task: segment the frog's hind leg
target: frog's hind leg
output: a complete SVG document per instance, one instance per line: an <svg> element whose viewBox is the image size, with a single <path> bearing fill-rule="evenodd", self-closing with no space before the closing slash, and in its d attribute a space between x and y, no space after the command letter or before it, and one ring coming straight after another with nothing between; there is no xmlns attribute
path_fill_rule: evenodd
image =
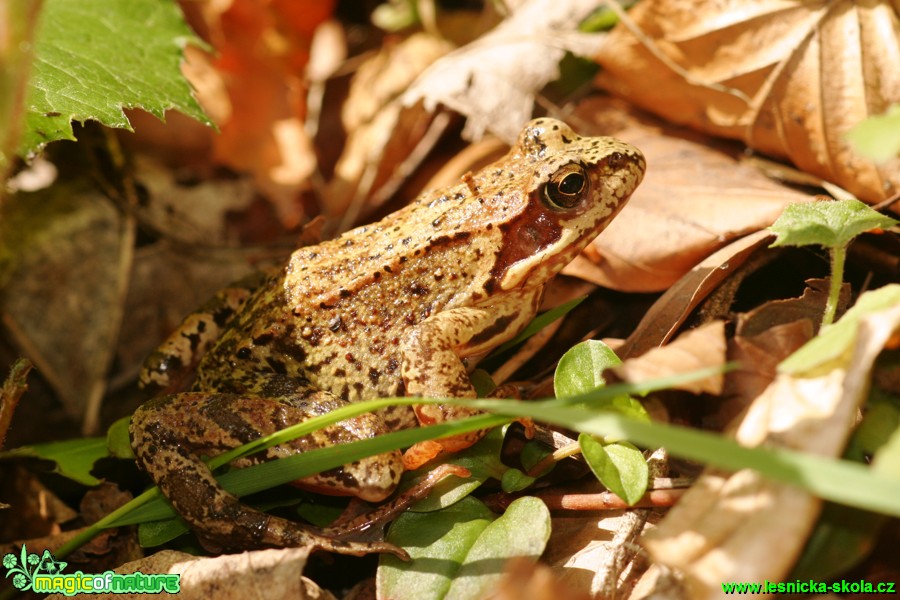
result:
<svg viewBox="0 0 900 600"><path fill-rule="evenodd" d="M255 290L259 288L270 274L263 272L256 272L222 289L197 310L186 317L178 327L144 362L138 379L140 387L149 390L155 395L180 391L188 388L196 367L203 355L217 342L231 319L244 305Z"/></svg>
<svg viewBox="0 0 900 600"><path fill-rule="evenodd" d="M256 510L246 505L219 485L200 456L212 456L315 415L333 410L332 402L343 402L323 392L276 399L251 397L235 394L191 392L164 396L149 402L138 409L132 419L131 436L138 464L150 475L207 549L218 552L230 549L311 546L343 554L360 555L376 552L387 552L406 558L404 551L388 543L347 541L327 536L314 528ZM359 431L380 433L376 416L368 414L326 428L316 433L270 449L258 459L242 461L246 464L336 443L360 438ZM386 496L395 486L401 471L378 457L372 457L367 465L365 460L354 463L361 471L377 477L380 468L385 479L381 496ZM353 487L353 477L342 468L336 469L334 478ZM394 461L399 465L399 452Z"/></svg>

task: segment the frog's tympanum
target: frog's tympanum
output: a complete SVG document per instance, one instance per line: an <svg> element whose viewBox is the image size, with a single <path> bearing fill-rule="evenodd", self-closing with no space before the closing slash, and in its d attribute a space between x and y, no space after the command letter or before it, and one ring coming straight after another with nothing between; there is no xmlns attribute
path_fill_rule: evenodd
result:
<svg viewBox="0 0 900 600"><path fill-rule="evenodd" d="M146 364L141 380L166 391L140 408L132 418L131 433L137 460L210 549L310 545L347 554L396 550L392 545L334 539L321 531L251 509L218 486L200 456L212 456L285 427L352 402L385 396L476 397L467 372L489 351L513 337L536 315L545 285L614 218L642 179L646 161L635 147L608 137L580 137L562 122L547 118L530 121L507 156L449 187L423 194L413 203L376 223L349 231L338 238L295 251L285 267L257 285L228 288L186 322ZM476 413L448 406L393 407L352 419L263 453L258 461ZM354 495L366 501L380 501L392 493L404 468L399 451L361 460L299 482L324 493ZM454 451L475 443L477 433L439 441L438 450ZM176 392L187 370L197 375L190 392Z"/></svg>

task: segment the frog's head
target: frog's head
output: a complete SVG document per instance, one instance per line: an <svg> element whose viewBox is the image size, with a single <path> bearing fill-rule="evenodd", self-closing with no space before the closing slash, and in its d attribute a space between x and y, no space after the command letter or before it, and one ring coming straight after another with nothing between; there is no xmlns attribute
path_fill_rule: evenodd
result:
<svg viewBox="0 0 900 600"><path fill-rule="evenodd" d="M637 148L610 137L581 137L563 122L548 118L532 120L523 130L507 159L528 166L521 175L531 181L518 181L518 189L526 193L512 200L517 206L514 216L499 224L504 233L503 240L485 287L488 292L538 286L545 283L557 273L603 230L624 206L642 179L646 165L643 155Z"/></svg>

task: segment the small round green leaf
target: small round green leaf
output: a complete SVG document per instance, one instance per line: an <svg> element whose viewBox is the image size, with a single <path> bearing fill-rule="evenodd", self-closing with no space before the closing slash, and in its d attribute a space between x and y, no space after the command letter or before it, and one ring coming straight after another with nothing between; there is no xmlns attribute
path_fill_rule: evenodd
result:
<svg viewBox="0 0 900 600"><path fill-rule="evenodd" d="M560 360L554 375L554 390L557 398L570 397L592 391L606 384L602 374L605 369L623 364L607 344L597 340L588 340L575 346L565 353Z"/></svg>
<svg viewBox="0 0 900 600"><path fill-rule="evenodd" d="M900 155L900 104L894 104L883 114L870 117L861 122L848 132L847 137L855 149L861 154L877 162L884 162Z"/></svg>
<svg viewBox="0 0 900 600"><path fill-rule="evenodd" d="M578 441L585 459L593 472L604 486L624 500L628 505L633 505L642 498L647 489L649 477L649 469L641 451L627 441L604 445L588 434L580 434Z"/></svg>
<svg viewBox="0 0 900 600"><path fill-rule="evenodd" d="M497 518L477 499L468 497L445 510L429 513L404 513L391 525L386 540L408 550L412 560L406 563L390 555L382 555L376 577L378 597L400 600L484 598L502 576L507 559L514 557L530 557L536 559L543 552L550 534L550 513L542 501L532 497L520 498L511 504L503 515Z"/></svg>
<svg viewBox="0 0 900 600"><path fill-rule="evenodd" d="M393 556L382 555L376 577L378 597L397 599L412 598L427 600L444 598L454 576L459 570L469 550L481 534L496 516L480 501L471 497L467 497L449 507L439 511L424 513L407 512L401 515L390 526L385 540L406 549L412 560L407 563Z"/></svg>
<svg viewBox="0 0 900 600"><path fill-rule="evenodd" d="M520 491L530 486L536 479L525 474L520 470L515 468L508 468L503 474L501 480L501 486L503 491L507 493L512 493Z"/></svg>
<svg viewBox="0 0 900 600"><path fill-rule="evenodd" d="M112 424L107 431L107 446L110 453L114 457L122 459L133 460L135 457L131 444L129 429L131 417L127 416L119 419Z"/></svg>

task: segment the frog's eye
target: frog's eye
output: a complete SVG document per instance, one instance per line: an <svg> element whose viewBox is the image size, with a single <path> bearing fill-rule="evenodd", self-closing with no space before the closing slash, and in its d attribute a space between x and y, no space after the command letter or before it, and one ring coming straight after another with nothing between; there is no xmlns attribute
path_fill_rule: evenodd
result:
<svg viewBox="0 0 900 600"><path fill-rule="evenodd" d="M585 190L588 185L588 180L584 167L578 164L570 164L561 168L554 173L544 187L544 197L552 207L566 209L574 207L582 197Z"/></svg>

